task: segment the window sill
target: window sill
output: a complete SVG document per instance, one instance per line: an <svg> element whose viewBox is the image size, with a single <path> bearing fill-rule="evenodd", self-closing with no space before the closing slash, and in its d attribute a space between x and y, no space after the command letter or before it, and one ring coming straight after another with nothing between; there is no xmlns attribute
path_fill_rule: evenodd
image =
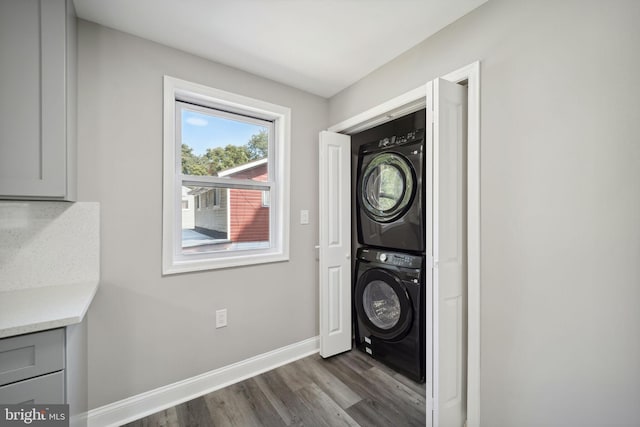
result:
<svg viewBox="0 0 640 427"><path fill-rule="evenodd" d="M167 275L192 272L248 266L260 264L283 262L289 261L289 255L280 253L268 254L261 253L241 256L234 256L194 260L176 261L168 265L163 265L163 275Z"/></svg>

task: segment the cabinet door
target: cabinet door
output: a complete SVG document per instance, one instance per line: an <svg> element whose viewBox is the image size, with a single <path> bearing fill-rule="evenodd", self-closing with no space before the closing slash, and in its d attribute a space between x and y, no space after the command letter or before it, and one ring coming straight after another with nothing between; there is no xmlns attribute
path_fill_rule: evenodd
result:
<svg viewBox="0 0 640 427"><path fill-rule="evenodd" d="M64 329L60 328L51 330L7 338L0 340L0 386L48 373L61 370L65 367L65 340Z"/></svg>
<svg viewBox="0 0 640 427"><path fill-rule="evenodd" d="M4 198L22 197L43 198L66 198L66 178L66 92L66 0L1 0L0 6L0 94L0 196Z"/></svg>
<svg viewBox="0 0 640 427"><path fill-rule="evenodd" d="M22 381L0 387L0 402L5 405L18 404L65 404L64 375L64 370L58 372Z"/></svg>

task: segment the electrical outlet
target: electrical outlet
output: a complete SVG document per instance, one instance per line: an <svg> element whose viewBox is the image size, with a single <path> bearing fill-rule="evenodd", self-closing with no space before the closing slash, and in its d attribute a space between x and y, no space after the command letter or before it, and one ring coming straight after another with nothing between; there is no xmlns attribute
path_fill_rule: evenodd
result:
<svg viewBox="0 0 640 427"><path fill-rule="evenodd" d="M216 328L220 328L228 326L227 325L227 309L216 310Z"/></svg>

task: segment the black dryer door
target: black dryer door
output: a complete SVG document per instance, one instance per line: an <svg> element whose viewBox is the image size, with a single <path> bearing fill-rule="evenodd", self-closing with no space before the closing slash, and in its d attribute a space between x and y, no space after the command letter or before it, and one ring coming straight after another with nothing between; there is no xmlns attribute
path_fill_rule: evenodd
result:
<svg viewBox="0 0 640 427"><path fill-rule="evenodd" d="M413 310L410 298L405 287L400 279L394 273L378 268L373 268L365 272L357 281L354 296L355 307L359 319L364 323L374 336L387 340L399 339L405 336L410 329L413 317Z"/></svg>
<svg viewBox="0 0 640 427"><path fill-rule="evenodd" d="M360 205L368 216L375 221L384 223L393 221L403 215L411 205L416 189L416 180L415 173L408 159L398 153L390 152L384 152L375 156L365 167L358 184L358 192Z"/></svg>

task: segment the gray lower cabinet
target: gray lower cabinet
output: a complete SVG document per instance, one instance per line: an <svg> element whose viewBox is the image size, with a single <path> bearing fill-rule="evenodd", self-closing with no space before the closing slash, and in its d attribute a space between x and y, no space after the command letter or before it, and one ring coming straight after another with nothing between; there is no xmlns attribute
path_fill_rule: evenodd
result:
<svg viewBox="0 0 640 427"><path fill-rule="evenodd" d="M64 327L0 339L0 404L69 404L70 427L87 427L88 395L87 334L86 321Z"/></svg>
<svg viewBox="0 0 640 427"><path fill-rule="evenodd" d="M0 118L0 199L71 200L75 200L76 162L75 130L76 68L76 19L72 0L0 0Z"/></svg>
<svg viewBox="0 0 640 427"><path fill-rule="evenodd" d="M57 372L26 380L0 387L0 403L5 404L65 404L64 393L65 378L63 371Z"/></svg>
<svg viewBox="0 0 640 427"><path fill-rule="evenodd" d="M0 404L18 404L22 403L41 404L60 404L65 403L65 328L60 328L52 330L17 336L0 340Z"/></svg>

